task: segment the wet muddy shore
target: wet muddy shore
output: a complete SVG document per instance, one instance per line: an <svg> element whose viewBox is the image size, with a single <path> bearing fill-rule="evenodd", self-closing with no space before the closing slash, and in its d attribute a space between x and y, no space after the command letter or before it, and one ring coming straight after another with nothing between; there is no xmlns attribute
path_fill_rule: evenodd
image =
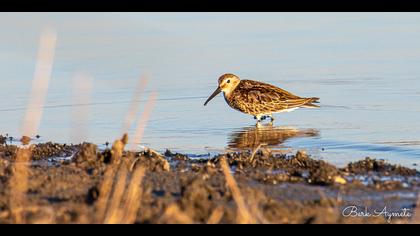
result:
<svg viewBox="0 0 420 236"><path fill-rule="evenodd" d="M182 154L173 153L169 150L160 154L150 149L139 152L124 152L125 138L113 144L112 148L103 150L92 144L68 145L49 143L18 147L0 139L0 205L0 223L419 223L419 217L416 213L420 183L420 173L415 170L378 160L363 158L358 162L350 163L345 168L338 168L326 162L312 158L302 151L292 154L276 154L265 148L224 154L210 159L192 159ZM22 161L25 153L29 153L27 161Z"/></svg>

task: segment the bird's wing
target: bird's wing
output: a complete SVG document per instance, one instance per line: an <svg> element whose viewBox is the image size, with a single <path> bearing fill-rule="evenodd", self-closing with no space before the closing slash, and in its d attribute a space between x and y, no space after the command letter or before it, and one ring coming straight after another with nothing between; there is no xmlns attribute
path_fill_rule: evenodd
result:
<svg viewBox="0 0 420 236"><path fill-rule="evenodd" d="M275 112L281 110L289 109L303 106L308 105L315 101L314 98L302 98L291 93L285 90L279 88L272 85L255 81L246 80L242 80L238 91L238 96L241 96L246 102L248 109L252 110L256 113Z"/></svg>
<svg viewBox="0 0 420 236"><path fill-rule="evenodd" d="M270 84L249 80L241 80L240 85L241 89L242 89L249 92L255 91L253 92L258 92L267 96L267 99L282 100L295 99L299 99L300 97L293 94L287 91L277 87Z"/></svg>
<svg viewBox="0 0 420 236"><path fill-rule="evenodd" d="M305 106L316 108L314 107L319 107L311 103L314 102L314 98L300 98L298 99L287 100L283 102L286 104L287 104L288 109Z"/></svg>

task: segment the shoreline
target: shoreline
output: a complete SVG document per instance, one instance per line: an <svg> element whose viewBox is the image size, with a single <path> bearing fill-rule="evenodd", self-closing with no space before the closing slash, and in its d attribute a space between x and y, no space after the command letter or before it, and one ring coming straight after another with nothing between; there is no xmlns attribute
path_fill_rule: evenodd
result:
<svg viewBox="0 0 420 236"><path fill-rule="evenodd" d="M19 153L25 150L13 145L0 144L0 223L16 223L16 219L28 223L48 222L53 223L115 223L122 219L130 221L124 223L401 223L420 222L416 213L420 183L420 173L416 170L368 158L348 164L342 169L323 161L313 159L304 152L300 151L293 155L276 154L265 148L260 148L250 152L236 152L219 155L208 159L192 159L182 154L167 151L161 154L151 149L139 152L123 152L125 143L123 139L115 142L112 149L100 151L96 145L87 143L76 145L46 143L29 145L31 165L24 165L26 177L18 176ZM22 178L21 182L27 182L27 186L21 190L21 199L15 199L17 190L12 184L16 177ZM14 204L19 200L18 219ZM105 205L103 197L109 197Z"/></svg>

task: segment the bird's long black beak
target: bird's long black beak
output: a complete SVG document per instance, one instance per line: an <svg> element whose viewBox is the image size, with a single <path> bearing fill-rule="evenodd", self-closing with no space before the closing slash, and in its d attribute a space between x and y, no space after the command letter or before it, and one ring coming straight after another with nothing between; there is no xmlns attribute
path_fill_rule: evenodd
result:
<svg viewBox="0 0 420 236"><path fill-rule="evenodd" d="M206 101L204 104L205 107L210 100L211 100L220 93L222 92L219 86L213 93Z"/></svg>

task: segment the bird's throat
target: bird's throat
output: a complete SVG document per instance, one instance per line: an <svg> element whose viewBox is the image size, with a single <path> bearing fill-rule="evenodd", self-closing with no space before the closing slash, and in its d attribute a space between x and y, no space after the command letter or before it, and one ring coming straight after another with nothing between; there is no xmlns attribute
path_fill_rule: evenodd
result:
<svg viewBox="0 0 420 236"><path fill-rule="evenodd" d="M223 94L225 99L229 99L231 97L232 93L232 91L227 91L225 92L224 90Z"/></svg>
<svg viewBox="0 0 420 236"><path fill-rule="evenodd" d="M228 90L224 90L223 93L225 97L226 98L230 98L234 92L236 88L238 85L237 83L234 87Z"/></svg>

